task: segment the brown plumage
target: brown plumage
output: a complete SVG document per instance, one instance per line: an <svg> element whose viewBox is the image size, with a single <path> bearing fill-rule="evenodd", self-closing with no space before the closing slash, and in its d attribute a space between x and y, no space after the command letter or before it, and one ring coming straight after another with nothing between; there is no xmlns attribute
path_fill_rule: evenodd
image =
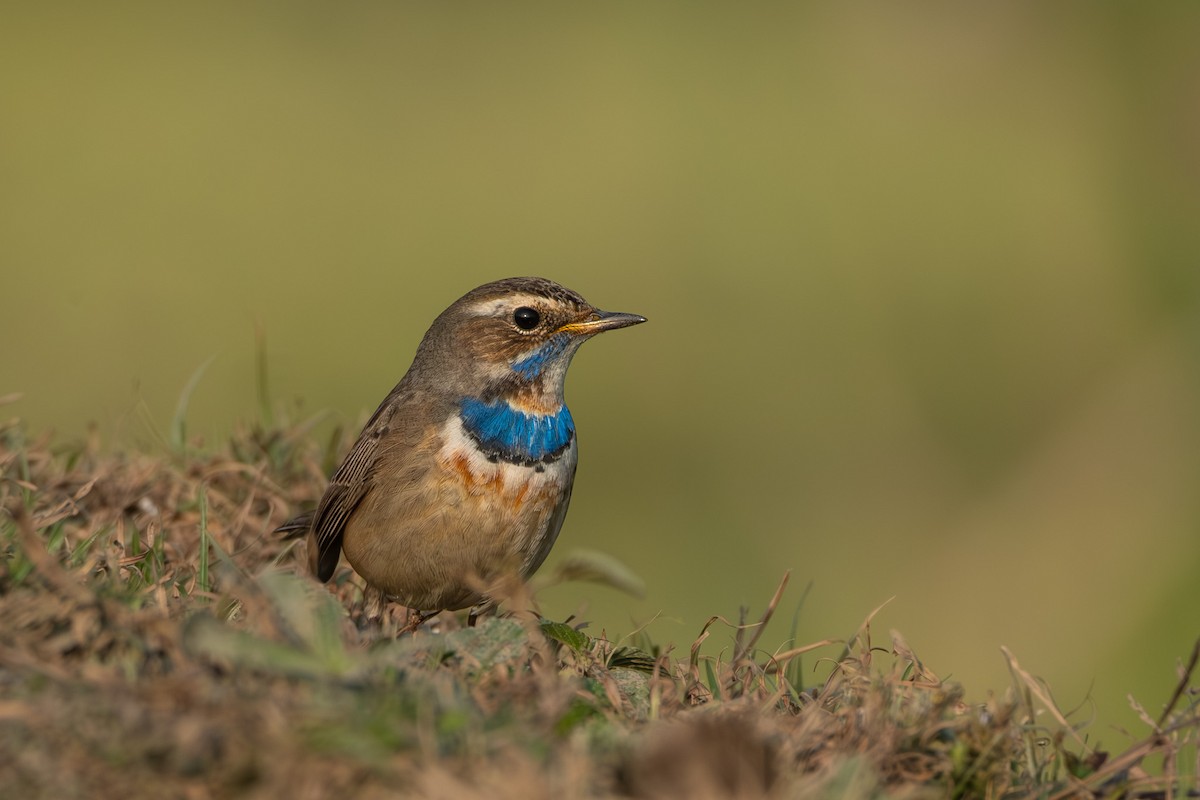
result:
<svg viewBox="0 0 1200 800"><path fill-rule="evenodd" d="M280 531L308 534L310 571L324 582L333 575L342 552L366 581L407 606L423 610L456 609L487 601L479 587L511 570L526 578L541 564L557 536L570 500L577 454L573 423L562 399L566 369L579 345L596 333L645 321L640 316L601 312L571 290L544 278L511 278L483 285L460 298L435 319L419 346L410 369L376 410L333 477L317 508L282 525Z"/></svg>

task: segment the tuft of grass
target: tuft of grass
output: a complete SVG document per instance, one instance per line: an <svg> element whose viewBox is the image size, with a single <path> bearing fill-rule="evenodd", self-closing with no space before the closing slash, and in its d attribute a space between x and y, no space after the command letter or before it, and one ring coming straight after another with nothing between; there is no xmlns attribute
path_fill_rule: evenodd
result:
<svg viewBox="0 0 1200 800"><path fill-rule="evenodd" d="M0 783L11 796L161 797L165 795L308 796L612 797L1183 797L1197 790L1196 744L1200 729L1199 645L1180 666L1178 685L1158 716L1143 712L1146 736L1120 753L1104 752L1089 739L1086 722L1058 708L1048 687L1006 651L1013 685L971 701L963 687L940 678L895 631L880 641L869 616L852 635L764 651L761 636L786 601L787 575L759 614L712 615L689 644L657 643L644 628L614 640L588 635L584 623L542 619L519 586L507 605L513 611L468 630L451 614L398 639L404 612L380 604L345 567L326 588L310 581L299 567L293 545L270 534L294 509L320 497L327 465L348 444L340 433L323 446L311 441L311 422L277 428L265 417L217 450L102 455L92 442L59 444L30 435L16 421L0 424L0 706ZM642 584L630 570L600 554L582 554L542 581L593 580L637 592ZM827 667L819 674L802 666L811 656Z"/></svg>
<svg viewBox="0 0 1200 800"><path fill-rule="evenodd" d="M211 356L197 368L192 373L180 394L170 426L170 437L169 442L176 452L182 455L186 454L187 444L187 414L191 398L208 368L215 360L216 356Z"/></svg>

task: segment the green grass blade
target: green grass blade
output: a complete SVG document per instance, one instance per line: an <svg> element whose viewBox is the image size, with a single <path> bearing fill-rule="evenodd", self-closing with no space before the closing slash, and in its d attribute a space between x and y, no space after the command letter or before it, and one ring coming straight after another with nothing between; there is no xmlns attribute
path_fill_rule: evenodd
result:
<svg viewBox="0 0 1200 800"><path fill-rule="evenodd" d="M182 453L186 451L186 419L191 397L207 369L215 361L216 356L211 356L193 372L181 393L177 403L170 430L170 443L177 452Z"/></svg>

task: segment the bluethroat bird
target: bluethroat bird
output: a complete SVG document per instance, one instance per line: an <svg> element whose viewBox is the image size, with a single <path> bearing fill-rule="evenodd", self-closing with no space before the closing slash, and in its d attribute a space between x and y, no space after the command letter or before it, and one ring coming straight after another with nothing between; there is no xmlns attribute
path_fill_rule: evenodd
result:
<svg viewBox="0 0 1200 800"><path fill-rule="evenodd" d="M494 281L468 292L438 316L424 336L407 373L382 402L335 473L315 510L288 521L278 530L308 537L309 570L322 582L331 579L342 553L366 583L424 617L441 610L472 608L470 623L491 604L482 587L508 573L527 578L544 562L561 529L571 495L578 454L575 426L563 396L567 368L581 344L596 334L645 322L641 315L600 311L573 291L545 278L525 277Z"/></svg>

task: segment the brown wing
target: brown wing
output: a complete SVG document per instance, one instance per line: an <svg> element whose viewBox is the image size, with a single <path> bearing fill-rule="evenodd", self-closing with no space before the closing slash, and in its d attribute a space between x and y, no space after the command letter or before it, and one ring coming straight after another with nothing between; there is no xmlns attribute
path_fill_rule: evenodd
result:
<svg viewBox="0 0 1200 800"><path fill-rule="evenodd" d="M383 402L366 425L350 452L334 474L326 491L312 516L312 524L309 530L309 569L322 583L332 577L338 563L345 526L354 511L373 486L372 480L381 441L390 432L392 420L400 403L400 394L398 386Z"/></svg>
<svg viewBox="0 0 1200 800"><path fill-rule="evenodd" d="M285 522L275 529L275 533L282 533L284 539L292 539L306 536L311 529L313 520L315 513L315 509L302 513L289 519Z"/></svg>

